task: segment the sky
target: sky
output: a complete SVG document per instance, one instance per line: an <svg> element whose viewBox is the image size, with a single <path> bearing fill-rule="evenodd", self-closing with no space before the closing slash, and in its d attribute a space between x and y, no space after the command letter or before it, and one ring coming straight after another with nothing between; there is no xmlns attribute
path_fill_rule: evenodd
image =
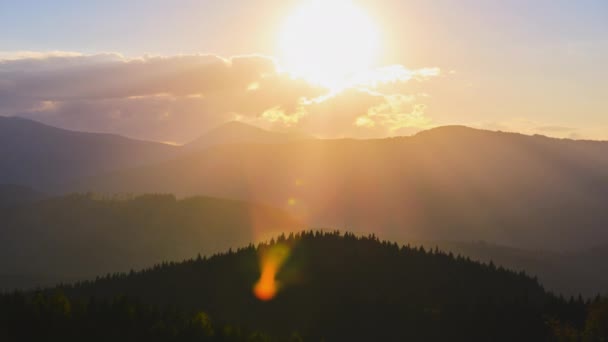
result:
<svg viewBox="0 0 608 342"><path fill-rule="evenodd" d="M601 0L437 0L433 1L365 0L356 1L252 0L151 0L59 1L0 0L0 115L25 117L68 129L115 133L141 139L185 143L224 121L239 120L275 130L298 129L320 137L379 137L410 134L436 126L460 124L481 128L581 139L608 139L608 2Z"/></svg>

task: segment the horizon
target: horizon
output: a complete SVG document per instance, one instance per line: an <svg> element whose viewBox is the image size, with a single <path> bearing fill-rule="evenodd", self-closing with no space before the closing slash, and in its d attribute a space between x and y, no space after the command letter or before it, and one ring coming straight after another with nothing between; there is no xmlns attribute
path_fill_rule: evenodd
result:
<svg viewBox="0 0 608 342"><path fill-rule="evenodd" d="M266 133L272 134L276 133L280 134L303 133L299 131L294 131L288 128L277 130L274 128L267 128L238 120L227 121L207 129L194 139L183 143L178 143L170 141L161 141L141 139L111 132L87 131L80 131L51 125L34 119L17 116L7 116L6 119L15 119L27 121L53 128L72 132L90 134L96 134L116 136L136 141L159 143L165 145L176 147L184 147L194 143L201 139L205 139L208 134L216 132L222 128L227 127L231 124L237 123L249 128L258 129ZM496 130L456 124L436 126L424 129L408 135L398 135L386 137L373 137L369 138L363 137L338 137L324 138L311 135L301 139L302 141L311 140L324 140L328 141L335 140L356 140L360 141L371 140L380 140L396 138L403 138L414 137L421 133L438 130L465 128L474 131L483 131L493 133L499 133L510 134L531 137L538 137L559 140L565 140L579 142L600 142L598 143L608 142L608 140L596 139L589 139L582 137L562 137L530 132L522 132L496 129Z"/></svg>

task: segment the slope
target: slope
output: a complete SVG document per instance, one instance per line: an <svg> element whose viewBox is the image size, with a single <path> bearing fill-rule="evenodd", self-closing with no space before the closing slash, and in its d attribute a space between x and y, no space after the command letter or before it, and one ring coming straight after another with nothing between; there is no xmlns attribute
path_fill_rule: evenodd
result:
<svg viewBox="0 0 608 342"><path fill-rule="evenodd" d="M49 126L30 120L11 117L0 117L0 183L27 185L45 191L64 190L60 185L81 178L125 168L166 160L175 155L176 148L165 144L135 140L115 135L69 131Z"/></svg>

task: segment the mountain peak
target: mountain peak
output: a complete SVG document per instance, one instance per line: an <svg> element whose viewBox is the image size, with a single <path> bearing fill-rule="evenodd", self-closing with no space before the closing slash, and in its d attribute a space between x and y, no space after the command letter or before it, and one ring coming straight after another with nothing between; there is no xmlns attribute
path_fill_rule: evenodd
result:
<svg viewBox="0 0 608 342"><path fill-rule="evenodd" d="M447 125L445 126L441 126L422 131L416 134L415 136L424 136L439 135L452 136L457 135L472 134L486 132L491 132L489 131L483 130L462 125Z"/></svg>
<svg viewBox="0 0 608 342"><path fill-rule="evenodd" d="M278 132L268 130L249 124L239 121L229 121L214 128L193 141L187 144L187 146L197 148L204 148L215 145L241 143L263 143L261 144L283 143L291 141L309 139L311 138L303 134Z"/></svg>

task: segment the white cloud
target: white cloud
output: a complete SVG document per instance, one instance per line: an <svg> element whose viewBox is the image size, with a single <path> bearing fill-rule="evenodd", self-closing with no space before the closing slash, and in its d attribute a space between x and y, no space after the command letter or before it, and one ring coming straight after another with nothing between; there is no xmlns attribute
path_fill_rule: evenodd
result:
<svg viewBox="0 0 608 342"><path fill-rule="evenodd" d="M82 54L77 52L61 51L51 51L47 52L31 51L25 51L0 51L0 62L5 61L9 61L29 59L44 59L56 57L71 57L82 56Z"/></svg>

